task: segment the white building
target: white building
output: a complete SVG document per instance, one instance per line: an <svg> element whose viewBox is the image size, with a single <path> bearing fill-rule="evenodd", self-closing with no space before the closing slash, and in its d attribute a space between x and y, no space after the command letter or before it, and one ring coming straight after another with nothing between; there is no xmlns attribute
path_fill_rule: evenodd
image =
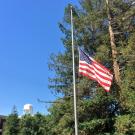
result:
<svg viewBox="0 0 135 135"><path fill-rule="evenodd" d="M29 114L33 115L33 108L32 104L25 104L23 108L24 115L25 114Z"/></svg>

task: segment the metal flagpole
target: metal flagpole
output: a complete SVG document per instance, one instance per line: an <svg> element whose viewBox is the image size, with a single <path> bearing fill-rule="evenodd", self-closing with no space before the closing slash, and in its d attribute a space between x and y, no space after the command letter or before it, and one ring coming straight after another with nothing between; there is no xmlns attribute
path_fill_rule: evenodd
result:
<svg viewBox="0 0 135 135"><path fill-rule="evenodd" d="M75 135L78 135L78 125L77 121L78 123L77 118L77 109L76 96L76 87L75 83L76 85L75 76L75 66L74 53L74 39L73 35L74 37L73 32L73 20L72 9L72 5L71 7L71 26L72 40L72 53L73 67L73 82L74 96L74 112L75 126Z"/></svg>

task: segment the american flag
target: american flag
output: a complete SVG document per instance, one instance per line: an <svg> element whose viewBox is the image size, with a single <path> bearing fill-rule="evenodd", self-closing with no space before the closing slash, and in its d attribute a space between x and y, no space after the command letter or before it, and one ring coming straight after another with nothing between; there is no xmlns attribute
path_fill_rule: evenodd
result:
<svg viewBox="0 0 135 135"><path fill-rule="evenodd" d="M112 85L113 76L108 69L96 61L91 57L84 52L80 49L79 50L79 73L83 75L83 76L87 76L89 78L98 82L105 90L105 91L109 92L110 91L111 83Z"/></svg>

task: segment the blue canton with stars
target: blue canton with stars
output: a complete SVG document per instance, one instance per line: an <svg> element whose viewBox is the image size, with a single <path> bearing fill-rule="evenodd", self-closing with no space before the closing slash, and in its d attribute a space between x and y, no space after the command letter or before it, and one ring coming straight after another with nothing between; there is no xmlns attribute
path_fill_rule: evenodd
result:
<svg viewBox="0 0 135 135"><path fill-rule="evenodd" d="M87 62L89 64L93 63L92 62L88 55L80 49L79 48L80 56L80 60L83 61Z"/></svg>

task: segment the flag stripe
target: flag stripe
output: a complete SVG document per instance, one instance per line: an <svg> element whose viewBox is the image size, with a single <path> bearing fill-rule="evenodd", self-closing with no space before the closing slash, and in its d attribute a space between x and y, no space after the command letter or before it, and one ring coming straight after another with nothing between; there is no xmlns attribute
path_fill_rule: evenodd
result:
<svg viewBox="0 0 135 135"><path fill-rule="evenodd" d="M79 68L85 68L90 70L90 73L91 71L94 75L95 73L94 68L90 66L87 64L81 64L81 62Z"/></svg>
<svg viewBox="0 0 135 135"><path fill-rule="evenodd" d="M83 70L89 73L94 76L95 76L94 71L90 70L86 67L81 67L80 66L79 71L83 71Z"/></svg>
<svg viewBox="0 0 135 135"><path fill-rule="evenodd" d="M105 86L100 82L98 80L98 82L100 85L101 86L107 91L111 90L110 89L110 85L109 87Z"/></svg>
<svg viewBox="0 0 135 135"><path fill-rule="evenodd" d="M93 80L96 80L95 76L93 76L88 73L84 71L80 71L79 73L83 75L88 77Z"/></svg>
<svg viewBox="0 0 135 135"><path fill-rule="evenodd" d="M96 68L95 65L96 64L90 65L85 62L80 61L82 62L78 63L80 64L80 67L85 66L86 66L92 70L93 70L94 73L94 70L97 74L101 76L101 77L107 80L111 80L110 81L112 80L112 76L110 76L107 74L105 73L107 72L102 72L101 70ZM106 77L107 78L105 78L105 77Z"/></svg>
<svg viewBox="0 0 135 135"><path fill-rule="evenodd" d="M96 74L105 80L111 81L113 79L111 78L105 74L104 75L101 71L100 73L97 69L93 69L95 70L95 74Z"/></svg>
<svg viewBox="0 0 135 135"><path fill-rule="evenodd" d="M110 70L108 69L107 68L96 61L91 57L89 57L96 65L97 63L97 66L105 71L110 73Z"/></svg>
<svg viewBox="0 0 135 135"><path fill-rule="evenodd" d="M79 70L79 72L84 70L85 71L89 74L91 74L89 76L93 75L93 77L94 75L97 80L100 80L101 83L104 83L104 85L108 85L106 86L111 85L111 82L110 81L105 79L105 78L100 76L99 74L95 73L95 74L91 71L87 68L89 67L80 67Z"/></svg>
<svg viewBox="0 0 135 135"><path fill-rule="evenodd" d="M90 74L89 73L84 71L81 71L78 73L82 74L82 75L87 77L93 80L97 81L95 77L94 77ZM110 85L108 86L98 80L98 83L103 87L105 87L103 88L107 91L109 91L110 87Z"/></svg>
<svg viewBox="0 0 135 135"><path fill-rule="evenodd" d="M81 61L80 63L79 61L79 66L86 66L92 70L94 70L93 66L88 64L89 63L87 63L83 61Z"/></svg>
<svg viewBox="0 0 135 135"><path fill-rule="evenodd" d="M110 89L110 87L112 83L113 76L108 69L99 63L95 61L92 57L89 56L81 50L79 52L80 57L79 62L79 73L83 75L83 76L87 76L89 78L93 80L95 80L107 91L111 90Z"/></svg>
<svg viewBox="0 0 135 135"><path fill-rule="evenodd" d="M106 68L106 67L95 61L94 62L98 67L102 69L106 72L110 73L110 70Z"/></svg>
<svg viewBox="0 0 135 135"><path fill-rule="evenodd" d="M96 75L94 75L89 72L87 71L89 70L86 70L82 69L84 70L79 70L79 72L87 73L89 75L87 76L92 76L92 78L94 78L99 82L105 86L109 86L108 87L112 84L110 82L106 83L108 82L106 81L101 78L100 78Z"/></svg>
<svg viewBox="0 0 135 135"><path fill-rule="evenodd" d="M96 74L94 75L88 68L84 68L80 67L79 70L79 72L83 72L84 74L84 70L86 74L87 72L88 76L92 76L94 78L99 82L103 84L104 86L108 86L108 88L111 84L111 82L107 80L103 79L99 76Z"/></svg>
<svg viewBox="0 0 135 135"><path fill-rule="evenodd" d="M110 73L102 68L100 68L98 64L94 62L93 65L95 68L96 69L101 72L105 74L109 73L107 74L109 74L108 77L109 75L110 77Z"/></svg>

